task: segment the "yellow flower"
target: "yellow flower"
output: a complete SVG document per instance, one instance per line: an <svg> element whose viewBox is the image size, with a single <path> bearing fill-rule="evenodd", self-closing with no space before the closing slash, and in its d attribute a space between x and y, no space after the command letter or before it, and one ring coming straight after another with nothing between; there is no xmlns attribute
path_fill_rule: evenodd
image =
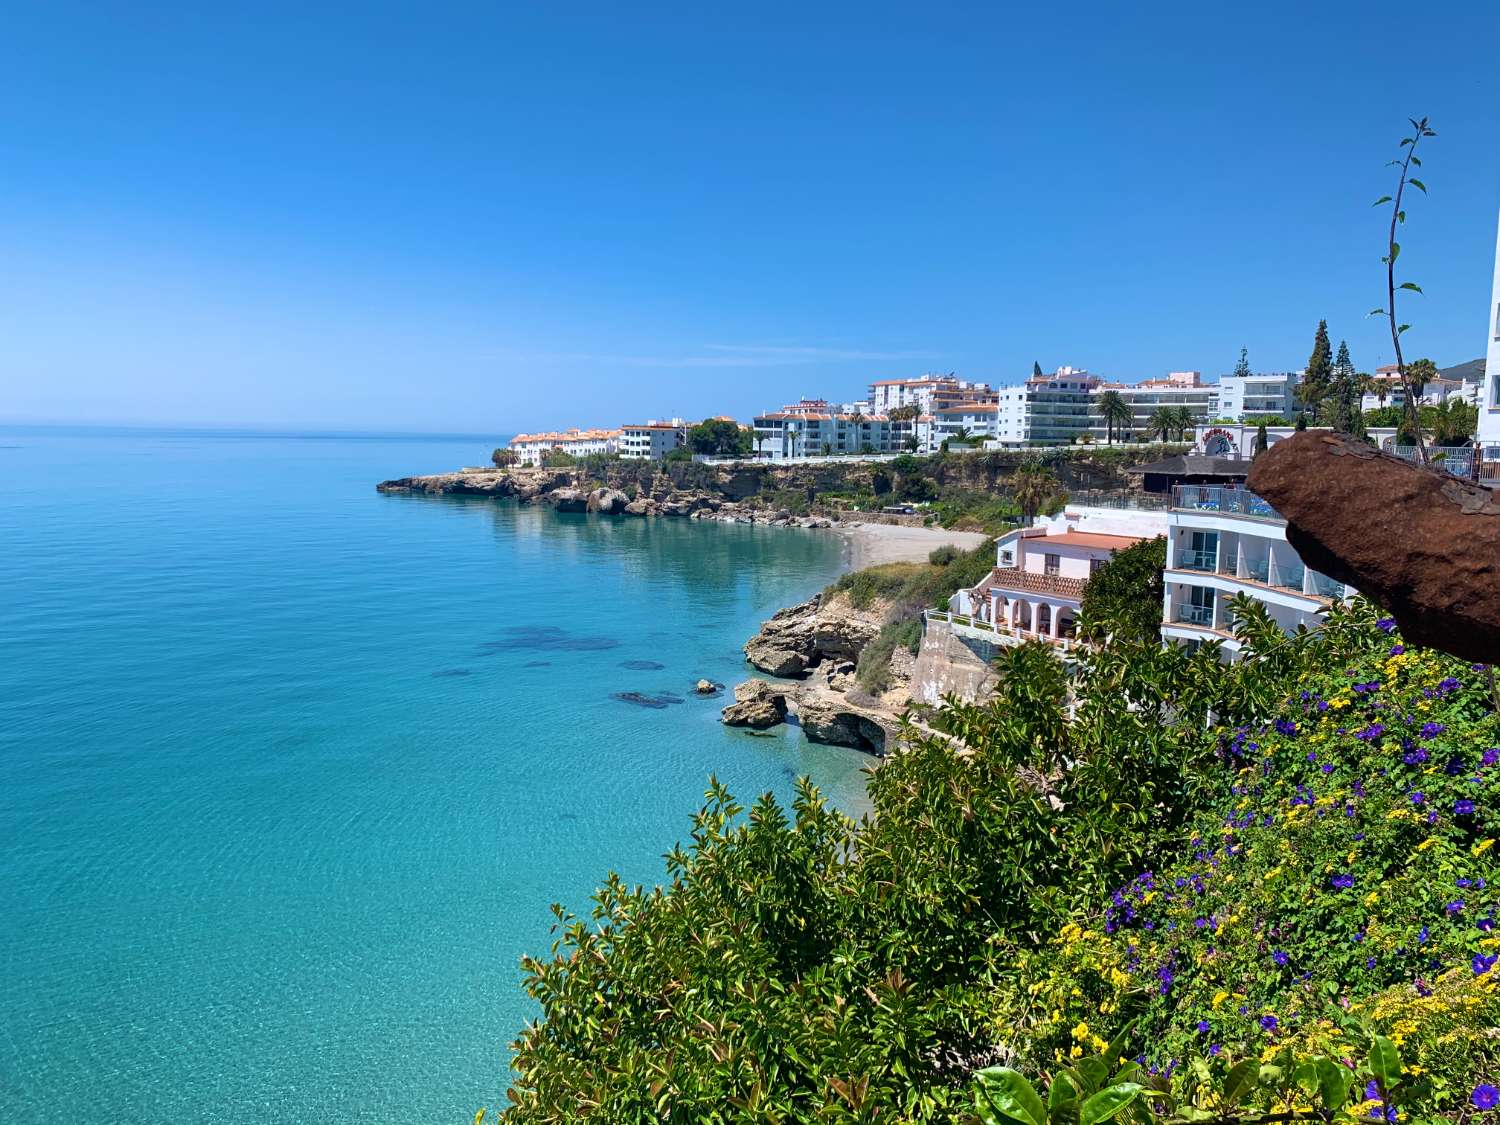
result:
<svg viewBox="0 0 1500 1125"><path fill-rule="evenodd" d="M1070 1053L1071 1057L1076 1058L1082 1057L1083 1053L1083 1049L1082 1046L1075 1043L1071 1049Z"/></svg>
<svg viewBox="0 0 1500 1125"><path fill-rule="evenodd" d="M1494 845L1495 841L1493 838L1487 838L1474 845L1470 853L1476 858Z"/></svg>
<svg viewBox="0 0 1500 1125"><path fill-rule="evenodd" d="M1215 1011L1221 1006L1223 1002L1229 998L1229 993L1221 990L1214 995L1211 1001L1211 1006Z"/></svg>
<svg viewBox="0 0 1500 1125"><path fill-rule="evenodd" d="M1435 845L1437 841L1437 837L1433 836L1425 839L1414 848L1414 852L1421 852L1426 850Z"/></svg>
<svg viewBox="0 0 1500 1125"><path fill-rule="evenodd" d="M1081 1022L1073 1028L1071 1034L1074 1039L1081 1042L1086 1041L1089 1037L1089 1029L1086 1022Z"/></svg>

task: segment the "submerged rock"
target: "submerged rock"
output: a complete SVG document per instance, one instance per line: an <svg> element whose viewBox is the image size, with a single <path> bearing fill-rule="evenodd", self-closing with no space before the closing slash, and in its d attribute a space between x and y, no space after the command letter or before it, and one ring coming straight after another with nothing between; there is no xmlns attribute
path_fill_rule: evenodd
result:
<svg viewBox="0 0 1500 1125"><path fill-rule="evenodd" d="M684 703L682 697L667 693L651 694L633 691L612 693L612 699L651 709L664 709L672 705Z"/></svg>
<svg viewBox="0 0 1500 1125"><path fill-rule="evenodd" d="M632 670L661 670L665 668L665 665L652 660L627 660L620 663L620 667Z"/></svg>

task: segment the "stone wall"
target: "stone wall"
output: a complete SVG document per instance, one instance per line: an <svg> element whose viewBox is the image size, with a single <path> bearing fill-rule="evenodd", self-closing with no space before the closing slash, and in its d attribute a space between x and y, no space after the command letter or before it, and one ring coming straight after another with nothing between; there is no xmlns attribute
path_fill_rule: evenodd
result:
<svg viewBox="0 0 1500 1125"><path fill-rule="evenodd" d="M945 694L953 694L966 701L980 701L992 691L995 680L985 642L967 640L956 633L948 622L928 621L925 627L910 687L912 700L933 705L939 704Z"/></svg>

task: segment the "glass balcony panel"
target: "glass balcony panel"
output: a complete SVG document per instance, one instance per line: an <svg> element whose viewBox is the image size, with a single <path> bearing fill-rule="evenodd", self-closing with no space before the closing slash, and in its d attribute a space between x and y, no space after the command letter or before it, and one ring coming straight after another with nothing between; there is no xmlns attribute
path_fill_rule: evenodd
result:
<svg viewBox="0 0 1500 1125"><path fill-rule="evenodd" d="M1206 627L1212 627L1212 606L1179 605L1176 609L1175 620L1180 623Z"/></svg>
<svg viewBox="0 0 1500 1125"><path fill-rule="evenodd" d="M1215 552L1204 550L1195 550L1189 549L1178 552L1177 561L1178 568L1197 571L1214 572L1216 564Z"/></svg>
<svg viewBox="0 0 1500 1125"><path fill-rule="evenodd" d="M1243 565L1243 577L1256 582L1269 585L1269 559L1245 559Z"/></svg>

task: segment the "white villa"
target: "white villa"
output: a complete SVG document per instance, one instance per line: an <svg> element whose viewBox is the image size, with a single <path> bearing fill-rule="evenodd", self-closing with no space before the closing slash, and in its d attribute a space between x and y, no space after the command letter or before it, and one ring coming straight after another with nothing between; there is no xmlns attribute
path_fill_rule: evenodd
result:
<svg viewBox="0 0 1500 1125"><path fill-rule="evenodd" d="M950 604L953 613L968 619L967 623L954 621L994 644L1011 645L1037 639L1067 647L1072 645L1085 587L1090 576L1119 551L1143 539L1166 534L1168 519L1165 511L1068 506L1061 515L1009 532L998 540L996 566L982 584L956 594Z"/></svg>
<svg viewBox="0 0 1500 1125"><path fill-rule="evenodd" d="M579 457L595 453L610 454L617 452L621 435L621 430L587 429L572 428L565 431L515 435L507 447L516 453L520 464L531 466L540 465L547 454L553 452L562 452Z"/></svg>
<svg viewBox="0 0 1500 1125"><path fill-rule="evenodd" d="M1485 447L1484 459L1488 462L1500 457L1500 451L1492 447L1500 447L1500 234L1497 234L1496 259L1492 293L1487 312L1487 359L1480 408L1476 444Z"/></svg>
<svg viewBox="0 0 1500 1125"><path fill-rule="evenodd" d="M1354 590L1307 567L1286 540L1285 523L1265 501L1246 489L1181 485L1173 490L1173 508L1167 513L1168 525L1162 636L1165 641L1194 646L1213 639L1221 642L1225 656L1232 660L1241 647L1233 635L1234 622L1227 603L1237 594L1245 594L1264 604L1274 620L1289 634L1301 625L1316 629L1331 602L1354 594Z"/></svg>

